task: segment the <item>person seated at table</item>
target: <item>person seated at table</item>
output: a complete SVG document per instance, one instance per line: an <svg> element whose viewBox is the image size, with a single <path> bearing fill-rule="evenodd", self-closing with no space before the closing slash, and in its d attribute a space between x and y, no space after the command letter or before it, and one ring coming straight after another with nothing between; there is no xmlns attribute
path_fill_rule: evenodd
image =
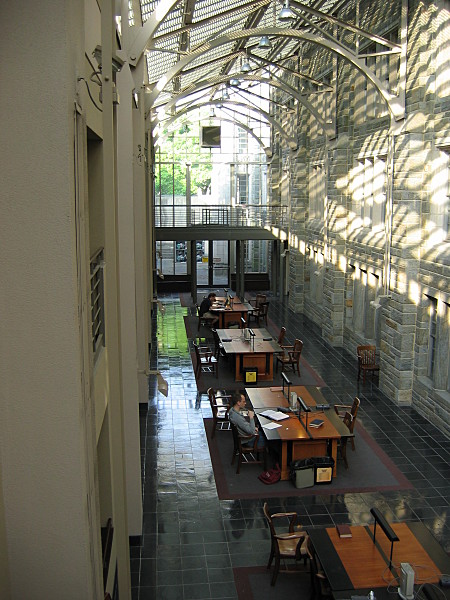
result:
<svg viewBox="0 0 450 600"><path fill-rule="evenodd" d="M252 410L248 410L248 419L241 413L246 407L246 401L244 395L240 394L234 394L231 400L231 407L229 411L229 419L232 424L235 425L240 435L252 435L253 439L248 440L244 445L249 446L253 446L254 436L259 433L259 429L255 424L254 417L254 413ZM265 448L265 443L264 434L259 436L257 447L260 448Z"/></svg>
<svg viewBox="0 0 450 600"><path fill-rule="evenodd" d="M200 317L205 317L211 320L211 327L215 327L219 320L219 317L211 312L210 311L211 307L216 301L216 297L215 293L209 293L207 297L205 297L200 305L199 309L199 313Z"/></svg>

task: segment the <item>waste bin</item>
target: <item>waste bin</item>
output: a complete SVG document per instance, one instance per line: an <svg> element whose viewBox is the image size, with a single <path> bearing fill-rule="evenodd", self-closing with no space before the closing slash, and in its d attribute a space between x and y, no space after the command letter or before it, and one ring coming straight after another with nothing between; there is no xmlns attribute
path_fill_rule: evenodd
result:
<svg viewBox="0 0 450 600"><path fill-rule="evenodd" d="M332 482L334 463L335 462L333 458L328 456L322 457L314 457L310 460L314 463L314 479L316 484L328 484Z"/></svg>
<svg viewBox="0 0 450 600"><path fill-rule="evenodd" d="M258 368L256 367L248 367L243 369L244 383L246 385L257 385L258 381Z"/></svg>
<svg viewBox="0 0 450 600"><path fill-rule="evenodd" d="M290 478L296 488L302 488L313 487L315 480L315 473L314 464L310 458L297 460L292 462L290 466Z"/></svg>

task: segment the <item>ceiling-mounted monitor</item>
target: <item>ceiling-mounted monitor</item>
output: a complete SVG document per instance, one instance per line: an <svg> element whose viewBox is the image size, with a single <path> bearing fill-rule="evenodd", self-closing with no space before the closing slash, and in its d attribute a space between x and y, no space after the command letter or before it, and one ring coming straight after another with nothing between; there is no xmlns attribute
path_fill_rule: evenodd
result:
<svg viewBox="0 0 450 600"><path fill-rule="evenodd" d="M201 147L206 148L221 148L221 126L214 125L216 126L201 126Z"/></svg>

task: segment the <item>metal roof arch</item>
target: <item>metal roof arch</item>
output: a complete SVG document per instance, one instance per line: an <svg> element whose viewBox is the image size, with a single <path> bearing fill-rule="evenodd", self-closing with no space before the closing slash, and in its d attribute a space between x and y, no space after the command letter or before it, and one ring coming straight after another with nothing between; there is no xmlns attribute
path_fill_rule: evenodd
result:
<svg viewBox="0 0 450 600"><path fill-rule="evenodd" d="M275 79L271 79L256 75L248 74L246 75L239 75L239 80L250 81L255 81L267 84L282 90L288 93L308 110L318 122L329 139L333 139L336 135L334 123L325 121L311 103L294 89L285 82L281 82ZM234 76L227 74L219 77L211 78L208 82L202 81L184 91L179 94L173 96L171 100L164 104L166 112L180 100L189 96L189 95L225 82Z"/></svg>
<svg viewBox="0 0 450 600"><path fill-rule="evenodd" d="M243 103L236 102L229 100L217 100L215 101L210 101L199 104L191 105L181 110L175 116L168 119L167 123L171 122L176 119L186 114L191 111L204 106L215 106L222 105L242 107L248 110L251 110L260 114L279 132L288 145L291 150L296 150L298 147L298 143L296 139L288 135L281 125L276 121L266 112L256 107L253 107ZM158 125L156 123L152 123L151 129L156 134L155 129ZM166 126L166 123L159 122L162 126Z"/></svg>
<svg viewBox="0 0 450 600"><path fill-rule="evenodd" d="M318 35L292 29L283 29L273 27L269 28L258 28L231 32L203 44L183 57L160 78L146 99L146 105L152 107L160 94L171 80L187 65L208 51L236 40L263 36L282 36L307 41L325 48L348 61L372 83L387 104L388 109L394 120L400 120L404 118L404 107L399 97L386 90L383 83L375 73L367 67L364 61L355 54L335 40L324 38Z"/></svg>

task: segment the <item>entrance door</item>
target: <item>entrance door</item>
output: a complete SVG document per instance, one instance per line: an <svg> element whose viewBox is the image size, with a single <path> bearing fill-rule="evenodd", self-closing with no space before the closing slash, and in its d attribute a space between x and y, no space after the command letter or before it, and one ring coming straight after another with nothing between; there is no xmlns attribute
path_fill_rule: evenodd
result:
<svg viewBox="0 0 450 600"><path fill-rule="evenodd" d="M200 242L196 241L197 279L197 285L200 287L229 287L230 277L229 254L230 244L228 240L208 240Z"/></svg>
<svg viewBox="0 0 450 600"><path fill-rule="evenodd" d="M229 249L230 243L226 240L216 240L210 241L213 251L212 287L229 287L230 280L229 275L230 271L229 260Z"/></svg>

